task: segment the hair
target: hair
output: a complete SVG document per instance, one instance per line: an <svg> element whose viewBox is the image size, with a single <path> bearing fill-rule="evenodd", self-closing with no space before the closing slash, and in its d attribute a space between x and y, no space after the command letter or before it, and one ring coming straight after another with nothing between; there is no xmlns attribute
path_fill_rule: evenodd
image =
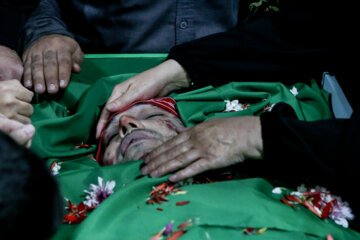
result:
<svg viewBox="0 0 360 240"><path fill-rule="evenodd" d="M1 239L7 235L10 239L18 239L25 234L29 239L48 239L53 235L60 224L61 224L64 211L63 199L60 193L57 181L51 174L49 169L41 159L36 154L22 146L18 145L15 141L5 134L0 131L0 233Z"/></svg>

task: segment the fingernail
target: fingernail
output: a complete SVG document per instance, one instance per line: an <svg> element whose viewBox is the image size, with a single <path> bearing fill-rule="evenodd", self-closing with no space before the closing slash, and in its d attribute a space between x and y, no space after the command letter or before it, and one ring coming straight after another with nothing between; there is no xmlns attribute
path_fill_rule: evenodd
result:
<svg viewBox="0 0 360 240"><path fill-rule="evenodd" d="M63 80L60 80L60 87L65 87L65 82L67 81Z"/></svg>
<svg viewBox="0 0 360 240"><path fill-rule="evenodd" d="M28 88L32 86L30 85L32 85L30 80L26 80L24 83L24 86Z"/></svg>
<svg viewBox="0 0 360 240"><path fill-rule="evenodd" d="M39 83L35 85L35 90L40 92L41 91L43 90L43 85Z"/></svg>
<svg viewBox="0 0 360 240"><path fill-rule="evenodd" d="M141 170L141 171L143 175L147 175L148 173L148 168L147 167L143 167Z"/></svg>
<svg viewBox="0 0 360 240"><path fill-rule="evenodd" d="M29 137L32 137L34 135L35 131L35 129L33 125L29 124L27 126L26 124L23 128L23 130L27 133Z"/></svg>
<svg viewBox="0 0 360 240"><path fill-rule="evenodd" d="M151 172L150 176L151 174L151 177L156 178L158 175L158 170L154 170L156 171Z"/></svg>
<svg viewBox="0 0 360 240"><path fill-rule="evenodd" d="M50 84L49 87L49 92L55 92L56 90L56 88L55 84Z"/></svg>

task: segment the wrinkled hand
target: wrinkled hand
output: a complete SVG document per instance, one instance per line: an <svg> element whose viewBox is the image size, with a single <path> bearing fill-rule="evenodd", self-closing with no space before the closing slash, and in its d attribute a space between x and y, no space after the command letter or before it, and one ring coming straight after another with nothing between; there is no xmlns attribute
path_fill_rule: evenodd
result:
<svg viewBox="0 0 360 240"><path fill-rule="evenodd" d="M7 80L0 82L0 113L6 117L17 121L22 123L27 124L31 123L30 117L33 113L33 108L30 103L34 95L34 93L22 86L18 80Z"/></svg>
<svg viewBox="0 0 360 240"><path fill-rule="evenodd" d="M0 130L7 134L15 140L18 144L23 145L29 148L31 145L31 141L33 136L35 132L35 129L33 125L29 124L25 125L21 123L14 120L9 119L3 115L1 113L0 115Z"/></svg>
<svg viewBox="0 0 360 240"><path fill-rule="evenodd" d="M59 88L66 88L69 82L72 70L75 72L80 72L82 68L80 68L84 55L78 43L71 38L63 35L51 34L42 37L32 43L26 50L23 56L24 68L24 74L23 79L25 87L30 88L34 87L35 92L40 94L46 92L53 94L58 92Z"/></svg>
<svg viewBox="0 0 360 240"><path fill-rule="evenodd" d="M190 80L182 66L174 60L168 60L153 68L139 74L115 86L112 93L105 106L101 114L97 127L96 137L99 138L102 130L104 128L106 123L112 112L118 111L132 103L138 100L150 99L153 98L167 96L170 92L184 88L189 87Z"/></svg>
<svg viewBox="0 0 360 240"><path fill-rule="evenodd" d="M153 177L159 177L170 172L177 171L168 180L175 182L193 176L205 171L229 166L237 163L242 162L246 159L258 159L262 158L262 152L263 148L262 144L260 118L259 117L247 116L242 117L222 118L212 119L208 121L190 128L157 148L148 155L145 159L146 166L141 169L144 175L149 174Z"/></svg>
<svg viewBox="0 0 360 240"><path fill-rule="evenodd" d="M23 65L21 60L17 53L11 49L4 46L0 46L0 81L5 80L16 79L21 80L23 73Z"/></svg>

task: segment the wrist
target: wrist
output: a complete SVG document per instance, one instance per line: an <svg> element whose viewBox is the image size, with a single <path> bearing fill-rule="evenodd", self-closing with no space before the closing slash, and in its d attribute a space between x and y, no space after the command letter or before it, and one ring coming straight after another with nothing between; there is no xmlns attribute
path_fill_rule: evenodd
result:
<svg viewBox="0 0 360 240"><path fill-rule="evenodd" d="M249 131L248 130L247 143L248 149L246 158L257 159L263 159L263 143L261 131L261 122L259 117L251 116L249 116L249 118L248 122L250 126L247 127Z"/></svg>
<svg viewBox="0 0 360 240"><path fill-rule="evenodd" d="M176 61L172 59L168 59L170 60L167 60L158 66L162 69L159 71L163 72L164 80L164 90L165 94L184 88L188 88L191 84L191 80L188 75L185 69Z"/></svg>

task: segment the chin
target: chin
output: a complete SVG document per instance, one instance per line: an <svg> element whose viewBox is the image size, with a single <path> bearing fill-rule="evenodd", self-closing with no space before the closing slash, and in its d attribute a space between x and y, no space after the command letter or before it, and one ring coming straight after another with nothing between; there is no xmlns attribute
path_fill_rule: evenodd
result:
<svg viewBox="0 0 360 240"><path fill-rule="evenodd" d="M164 142L161 141L159 140L150 139L152 140L147 140L141 141L131 145L127 150L125 153L125 155L119 162L119 163L123 162L134 161L142 159L145 155L149 153Z"/></svg>

